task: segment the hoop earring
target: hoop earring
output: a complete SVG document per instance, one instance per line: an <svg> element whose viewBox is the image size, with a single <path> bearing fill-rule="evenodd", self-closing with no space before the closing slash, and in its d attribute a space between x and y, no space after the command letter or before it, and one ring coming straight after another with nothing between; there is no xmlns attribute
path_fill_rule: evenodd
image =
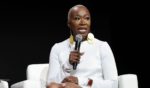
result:
<svg viewBox="0 0 150 88"><path fill-rule="evenodd" d="M89 44L93 44L94 42L94 37L93 33L89 33L87 37L87 40Z"/></svg>
<svg viewBox="0 0 150 88"><path fill-rule="evenodd" d="M74 40L73 35L71 29L70 31L70 36L69 41L70 39L70 44L73 44L74 42Z"/></svg>

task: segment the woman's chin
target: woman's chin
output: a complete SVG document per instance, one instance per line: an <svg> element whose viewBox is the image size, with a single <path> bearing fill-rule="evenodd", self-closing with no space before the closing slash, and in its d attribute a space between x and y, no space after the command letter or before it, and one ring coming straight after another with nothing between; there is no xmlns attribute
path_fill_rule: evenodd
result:
<svg viewBox="0 0 150 88"><path fill-rule="evenodd" d="M84 41L85 39L86 41L87 35L82 35Z"/></svg>

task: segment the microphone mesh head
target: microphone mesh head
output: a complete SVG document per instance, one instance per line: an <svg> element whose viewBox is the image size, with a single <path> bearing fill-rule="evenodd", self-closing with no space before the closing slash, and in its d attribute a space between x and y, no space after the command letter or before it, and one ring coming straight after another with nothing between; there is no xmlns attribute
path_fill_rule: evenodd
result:
<svg viewBox="0 0 150 88"><path fill-rule="evenodd" d="M81 34L77 34L75 38L76 41L81 42L83 38Z"/></svg>

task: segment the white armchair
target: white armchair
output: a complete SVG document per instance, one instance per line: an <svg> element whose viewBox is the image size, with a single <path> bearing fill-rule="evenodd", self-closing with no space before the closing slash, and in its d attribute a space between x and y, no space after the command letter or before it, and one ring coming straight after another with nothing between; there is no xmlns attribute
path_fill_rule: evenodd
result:
<svg viewBox="0 0 150 88"><path fill-rule="evenodd" d="M10 86L12 87L10 88L46 88L46 84L48 69L49 65L47 64L32 64L28 66L27 69L27 80L22 81L14 84ZM137 76L134 74L124 74L126 75L121 75L118 77L119 83L119 88L138 88L138 83Z"/></svg>
<svg viewBox="0 0 150 88"><path fill-rule="evenodd" d="M0 88L8 88L8 82L3 80L0 80Z"/></svg>

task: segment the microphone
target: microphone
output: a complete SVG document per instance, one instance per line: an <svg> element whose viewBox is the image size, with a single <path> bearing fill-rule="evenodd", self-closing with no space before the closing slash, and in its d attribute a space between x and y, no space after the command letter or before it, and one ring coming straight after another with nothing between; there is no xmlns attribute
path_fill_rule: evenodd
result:
<svg viewBox="0 0 150 88"><path fill-rule="evenodd" d="M82 40L83 39L81 34L77 34L75 37L75 50L80 51L80 47ZM73 63L73 68L75 71L77 67L77 63Z"/></svg>

